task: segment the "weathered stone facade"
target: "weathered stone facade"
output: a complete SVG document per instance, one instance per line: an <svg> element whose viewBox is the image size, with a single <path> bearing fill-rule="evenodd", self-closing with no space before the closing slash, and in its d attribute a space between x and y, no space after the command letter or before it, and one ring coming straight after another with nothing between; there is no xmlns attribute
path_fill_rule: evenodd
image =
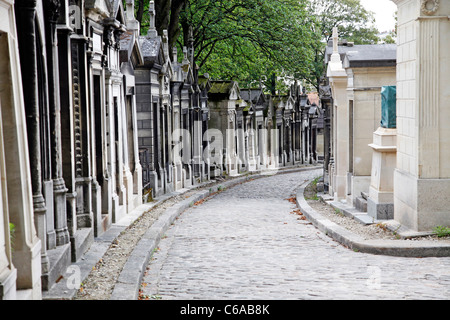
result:
<svg viewBox="0 0 450 320"><path fill-rule="evenodd" d="M368 146L373 142L373 134L380 125L381 117L381 92L382 86L395 85L396 69L395 65L396 57L396 45L356 45L344 42L339 45L336 32L332 46L327 47L326 62L328 66L327 73L327 78L322 85L322 103L327 111L327 117L332 119L328 126L327 139L327 148L325 176L328 191L336 200L344 201L350 205L354 205L361 192L368 194L371 180L372 156L372 148Z"/></svg>
<svg viewBox="0 0 450 320"><path fill-rule="evenodd" d="M206 75L199 75L194 59L193 38L188 39L189 46L181 52L169 52L167 33L157 34L154 24L156 14L152 1L149 8L150 26L147 35L141 35L140 27L134 16L134 1L113 0L69 0L18 1L0 0L0 105L0 173L2 178L0 203L3 217L0 221L0 299L41 299L43 292L49 290L72 263L80 260L94 240L150 198L200 184L216 177L276 169L282 166L316 162L318 158L315 148L318 108L310 104L300 85L293 85L288 95L271 96L258 89L242 90L234 81L213 81Z"/></svg>
<svg viewBox="0 0 450 320"><path fill-rule="evenodd" d="M326 146L324 177L327 192L337 201L345 202L351 206L357 206L359 195L367 200L367 212L376 219L391 219L414 232L421 233L431 232L436 226L448 226L450 222L446 193L449 185L448 162L444 161L449 151L447 126L443 123L448 117L446 80L448 65L446 39L448 35L450 3L431 0L392 0L398 5L398 44L365 46L338 46L337 31L333 38L333 49L329 48L326 62L328 66L327 79L323 81L322 105L326 106ZM396 117L395 126L387 128L381 125L381 87L396 87ZM331 118L331 125L327 124L327 118Z"/></svg>
<svg viewBox="0 0 450 320"><path fill-rule="evenodd" d="M446 123L450 116L448 106L449 90L446 85L449 73L449 52L448 48L450 3L446 1L430 0L394 0L398 8L397 101L397 161L394 176L394 215L396 220L414 230L427 231L437 226L450 226L450 219L448 191L450 186L450 166L447 160L450 152L449 143L449 127Z"/></svg>
<svg viewBox="0 0 450 320"><path fill-rule="evenodd" d="M96 237L142 202L142 188L136 129L136 109L133 68L140 59L136 44L122 49L120 40L128 25L133 28L131 19L127 19L120 1L49 1L5 1L8 9L1 14L2 19L6 18L8 28L0 32L4 42L2 62L11 64L7 68L15 73L6 79L12 79L2 86L2 109L13 113L8 124L16 126L15 138L8 138L15 168L8 168L8 176L17 181L8 186L8 194L18 194L8 204L2 222L2 240L8 239L6 258L1 258L1 264L8 268L10 276L0 280L2 299L40 299L44 290L48 290L71 263L79 260ZM9 237L8 227L3 222L8 221L14 225L14 237ZM12 129L4 126L5 133ZM14 99L5 99L6 94Z"/></svg>

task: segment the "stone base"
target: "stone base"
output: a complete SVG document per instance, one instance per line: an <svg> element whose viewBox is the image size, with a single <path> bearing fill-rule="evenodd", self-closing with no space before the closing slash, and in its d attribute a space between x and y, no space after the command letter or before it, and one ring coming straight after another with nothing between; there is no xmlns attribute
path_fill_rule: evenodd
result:
<svg viewBox="0 0 450 320"><path fill-rule="evenodd" d="M0 300L15 300L17 299L16 294L16 286L17 270L15 269L9 270L11 269L7 269L1 274L0 275Z"/></svg>
<svg viewBox="0 0 450 320"><path fill-rule="evenodd" d="M94 228L94 236L96 237L100 236L103 232L102 223L102 198L101 192L102 194L101 188L97 181L93 181L92 184L91 188L92 192L92 208L93 212Z"/></svg>
<svg viewBox="0 0 450 320"><path fill-rule="evenodd" d="M77 230L74 237L71 240L71 256L72 262L74 262L78 261L81 257L90 247L94 240L94 233L92 228L83 228Z"/></svg>
<svg viewBox="0 0 450 320"><path fill-rule="evenodd" d="M220 169L216 167L210 167L210 177L212 178L216 178L221 176L222 174Z"/></svg>
<svg viewBox="0 0 450 320"><path fill-rule="evenodd" d="M192 171L191 166L186 166L184 169L183 167L182 174L183 188L186 188L192 186Z"/></svg>
<svg viewBox="0 0 450 320"><path fill-rule="evenodd" d="M422 179L403 171L396 169L394 172L394 219L414 231L430 231L437 226L450 226L450 198L447 191L450 190L450 179Z"/></svg>
<svg viewBox="0 0 450 320"><path fill-rule="evenodd" d="M367 201L367 214L378 220L389 220L394 218L394 204L392 203L377 203L370 198L368 198Z"/></svg>
<svg viewBox="0 0 450 320"><path fill-rule="evenodd" d="M353 174L349 173L348 172L347 179L347 198L346 196L347 203L354 205L356 208L356 202L358 197L361 197L362 192L366 192L366 194L369 189L371 176L354 176Z"/></svg>
<svg viewBox="0 0 450 320"><path fill-rule="evenodd" d="M361 212L367 212L367 200L362 197L363 196L358 196L360 197L356 197L354 203L356 209Z"/></svg>
<svg viewBox="0 0 450 320"><path fill-rule="evenodd" d="M71 255L70 244L65 244L67 245L59 246L52 250L48 250L47 253L49 258L50 264L49 273L41 275L42 285L42 290L49 290L53 284L55 284L61 274L65 273L66 269L71 263Z"/></svg>

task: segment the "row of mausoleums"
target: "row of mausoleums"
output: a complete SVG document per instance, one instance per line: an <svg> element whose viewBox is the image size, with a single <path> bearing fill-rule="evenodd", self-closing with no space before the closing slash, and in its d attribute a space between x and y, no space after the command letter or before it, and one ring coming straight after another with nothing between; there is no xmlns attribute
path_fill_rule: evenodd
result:
<svg viewBox="0 0 450 320"><path fill-rule="evenodd" d="M144 194L155 196L194 185L218 176L226 175L231 176L244 173L275 169L282 166L317 162L321 144L317 138L323 129L321 108L312 103L300 85L293 84L286 95L266 95L262 89L243 89L234 81L213 81L206 75L199 75L194 59L193 38L188 39L189 47L183 48L182 57L176 48L169 55L166 34L160 37L153 27L154 13L151 7L150 16L150 27L147 37L139 37L139 45L142 50L143 63L134 69L135 78L138 138L142 171Z"/></svg>
<svg viewBox="0 0 450 320"><path fill-rule="evenodd" d="M192 45L179 54L175 51L170 58L166 33L158 36L154 27L154 5L150 2L150 28L146 36L140 36L140 27L134 16L134 1L126 0L126 9L120 0L62 0L20 1L0 0L0 176L0 204L2 211L0 222L0 299L41 299L73 262L79 261L95 239L142 205L148 198L196 185L223 175L232 175L276 169L283 166L317 162L321 143L316 142L321 130L320 109L312 103L298 85L293 85L288 94L277 96L266 95L259 89L241 89L235 81L213 81L197 73Z"/></svg>
<svg viewBox="0 0 450 320"><path fill-rule="evenodd" d="M430 232L436 226L450 226L449 198L450 182L450 166L448 160L450 153L448 118L450 120L448 85L450 61L448 46L450 3L446 1L430 0L392 0L398 5L398 34L397 45L355 45L338 39L337 30L333 36L333 42L328 46L326 58L327 70L320 92L321 102L325 115L325 127L324 136L325 146L324 177L325 189L334 200L366 212L373 218L405 227L417 234ZM394 100L394 116L390 118L392 103L382 104L382 99L389 90L396 93ZM386 115L391 124L384 125Z"/></svg>
<svg viewBox="0 0 450 320"><path fill-rule="evenodd" d="M173 103L160 105L154 102L154 109L149 105L153 101L158 101L158 97L153 96L151 100L142 101L142 106L138 112L139 142L143 175L144 191L152 190L153 195L157 195L193 185L224 175L233 176L246 173L277 169L281 167L301 164L316 163L319 159L321 151L322 122L321 111L315 104L311 104L307 94L300 92L300 86L292 86L289 94L272 96L264 93L262 89L240 89L236 81L211 81L203 76L192 76L188 72L186 77L181 81L172 81L170 94ZM189 55L180 63L171 63L175 70L190 70ZM190 83L188 79L194 79L194 84Z"/></svg>

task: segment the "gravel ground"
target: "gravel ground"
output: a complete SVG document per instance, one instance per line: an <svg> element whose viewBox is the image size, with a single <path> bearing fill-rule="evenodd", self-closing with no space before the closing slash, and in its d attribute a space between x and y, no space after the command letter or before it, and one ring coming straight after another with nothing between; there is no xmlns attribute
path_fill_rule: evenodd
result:
<svg viewBox="0 0 450 320"><path fill-rule="evenodd" d="M94 266L92 271L82 284L80 289L72 300L109 300L115 284L129 256L136 245L145 233L158 218L166 209L187 198L200 189L194 189L183 194L172 197L157 205L144 214L118 236L111 244L100 261Z"/></svg>
<svg viewBox="0 0 450 320"><path fill-rule="evenodd" d="M331 205L327 204L320 200L307 200L308 204L315 210L319 212L328 219L333 222L344 227L348 230L363 237L365 240L374 239L397 240L397 237L390 231L385 229L382 224L364 225L346 216L341 213L337 213Z"/></svg>
<svg viewBox="0 0 450 320"><path fill-rule="evenodd" d="M431 236L426 236L407 239L401 239L392 231L387 229L383 223L380 223L368 225L364 225L357 221L338 212L330 205L321 200L314 200L310 199L316 195L315 184L311 182L305 189L304 194L306 200L307 198L307 203L315 210L331 221L362 237L366 240L375 240L373 239L386 240L411 241L435 240L433 241L446 241L450 240L450 236L443 237Z"/></svg>

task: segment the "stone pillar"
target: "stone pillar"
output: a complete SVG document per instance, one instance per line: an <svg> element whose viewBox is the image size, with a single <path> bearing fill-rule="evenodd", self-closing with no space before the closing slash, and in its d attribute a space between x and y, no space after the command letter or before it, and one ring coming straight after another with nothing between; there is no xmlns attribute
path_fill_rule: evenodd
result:
<svg viewBox="0 0 450 320"><path fill-rule="evenodd" d="M90 143L89 138L92 133L89 128L89 121L90 117L89 113L88 92L87 52L86 51L87 39L82 36L76 36L74 34L70 40L71 46L71 53L73 100L74 134L75 149L72 157L75 161L75 175L77 203L77 224L79 228L93 227L92 191L91 187L92 183L92 167L90 161L92 154L90 151Z"/></svg>
<svg viewBox="0 0 450 320"><path fill-rule="evenodd" d="M369 196L367 200L367 213L376 219L393 219L394 215L393 194L393 175L396 163L396 88L392 86L384 86L381 92L382 101L381 114L381 127L376 130L373 135L373 143L368 145L373 149L372 161L371 180L369 191Z"/></svg>
<svg viewBox="0 0 450 320"><path fill-rule="evenodd" d="M7 196L6 170L6 166L4 154L4 150L3 133L1 121L1 113L0 116L0 175L1 179L0 188L0 208L2 212L0 222L0 300L16 300L16 285L17 271L12 263L12 248L11 229L9 225L9 212ZM1 109L1 100L0 102L0 111Z"/></svg>
<svg viewBox="0 0 450 320"><path fill-rule="evenodd" d="M373 149L372 164L371 181L369 189L369 196L367 200L367 213L376 219L393 219L394 214L393 195L393 175L396 163L396 128L384 128L380 127L373 133L373 143L368 145Z"/></svg>
<svg viewBox="0 0 450 320"><path fill-rule="evenodd" d="M46 245L46 218L45 216L47 212L46 203L42 193L41 156L41 151L40 116L38 98L38 81L36 37L35 23L36 11L36 1L23 1L16 4L16 18L19 37L19 44L23 89L27 126L28 149L29 153L31 172L31 181L33 197L33 204L37 234L42 243ZM43 244L41 253L42 265L42 274L48 273L49 268L49 259L47 253L46 246Z"/></svg>
<svg viewBox="0 0 450 320"><path fill-rule="evenodd" d="M447 193L450 188L450 146L449 139L450 135L448 99L450 92L447 81L450 70L450 23L448 18L450 14L450 2L434 0L392 0L398 5L397 98L397 166L394 173L394 219L415 231L429 231L439 225L450 226L450 198Z"/></svg>
<svg viewBox="0 0 450 320"><path fill-rule="evenodd" d="M47 54L48 88L50 116L51 142L51 147L52 151L51 156L54 199L55 226L56 236L56 241L57 245L63 245L69 243L69 234L67 226L66 199L67 188L66 188L62 173L61 130L59 93L58 58L58 54L56 30L57 19L59 14L60 1L44 1L45 19L46 24Z"/></svg>
<svg viewBox="0 0 450 320"><path fill-rule="evenodd" d="M329 168L331 157L331 114L332 102L331 97L329 94L330 87L326 87L324 90L325 95L321 99L322 106L324 114L324 128L323 132L324 140L324 162L323 166L324 170L324 177L323 175L324 183L324 192L328 194L329 188L329 181L330 183L329 177L330 171L329 173Z"/></svg>
<svg viewBox="0 0 450 320"><path fill-rule="evenodd" d="M194 171L194 176L201 181L202 179L203 166L202 155L202 122L200 117L201 115L201 108L194 108L194 122L193 145L193 149Z"/></svg>
<svg viewBox="0 0 450 320"><path fill-rule="evenodd" d="M11 253L11 246L6 242L6 249L12 257L12 264L8 270L4 270L0 276L0 285L4 291L1 293L10 293L14 286L14 280L17 289L24 289L30 294L27 299L41 299L41 242L36 233L33 214L33 196L32 192L27 140L25 106L23 102L22 85L20 78L21 69L19 63L19 54L13 4L9 1L0 1L0 16L2 20L0 24L0 73L2 80L0 84L1 113L0 118L1 127L0 136L3 140L4 160L2 165L1 180L2 188L7 187L7 197L2 197L2 202L7 200L9 213L2 208L1 216L5 224L11 222L17 227ZM12 269L12 265L17 269L17 279Z"/></svg>
<svg viewBox="0 0 450 320"><path fill-rule="evenodd" d="M75 147L76 141L75 126L78 126L78 136L80 135L79 126L74 119L74 114L79 112L80 99L79 90L79 83L73 80L78 78L78 67L76 61L71 61L70 53L71 53L70 29L64 28L58 28L58 49L59 53L58 58L59 77L60 89L59 87L60 96L59 100L60 106L60 115L61 123L65 123L65 130L61 130L62 169L64 181L67 188L66 199L66 212L68 229L72 246L72 254L75 252L74 247L76 237L75 236L77 229L77 196L75 184L75 171L76 163L74 155L78 155L77 150L81 149L79 144Z"/></svg>
<svg viewBox="0 0 450 320"><path fill-rule="evenodd" d="M333 53L331 57L331 60L328 65L327 75L329 78L333 99L333 110L334 124L333 141L334 150L333 152L335 164L333 182L333 195L336 200L341 200L346 198L347 173L348 165L348 131L347 94L346 95L347 83L347 75L342 66L342 64L338 50L337 40L338 42L337 28L334 28L333 33Z"/></svg>

